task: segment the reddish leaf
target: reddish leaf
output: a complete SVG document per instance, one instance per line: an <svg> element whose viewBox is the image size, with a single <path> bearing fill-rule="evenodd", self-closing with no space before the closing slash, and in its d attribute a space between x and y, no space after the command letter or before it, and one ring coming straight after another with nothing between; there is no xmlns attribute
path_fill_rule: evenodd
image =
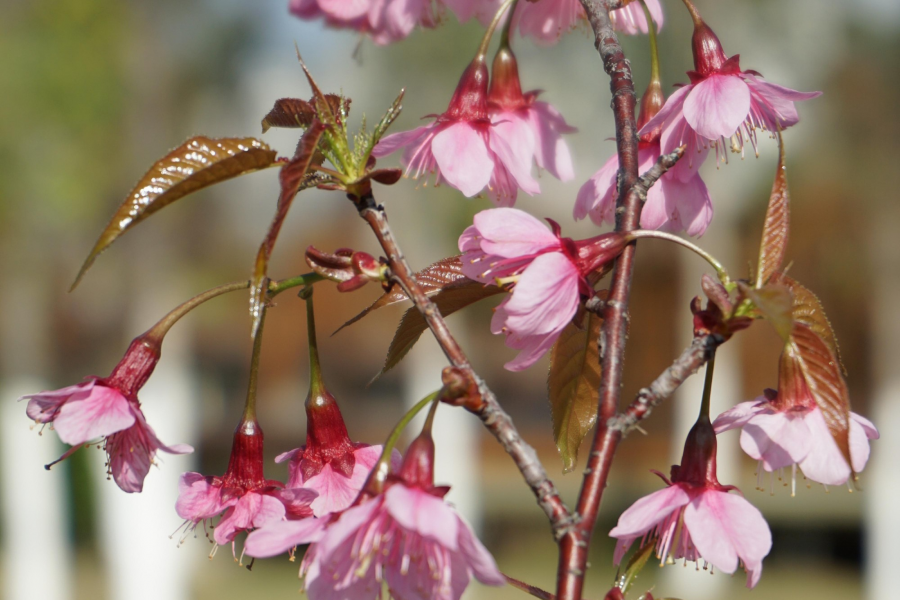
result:
<svg viewBox="0 0 900 600"><path fill-rule="evenodd" d="M459 255L443 259L427 267L416 274L416 280L425 294L431 296L443 290L449 289L456 285L469 285L472 280L468 279L462 272L460 259ZM396 284L391 290L383 295L368 307L340 327L336 332L360 320L374 310L406 300L407 296Z"/></svg>
<svg viewBox="0 0 900 600"><path fill-rule="evenodd" d="M276 163L276 152L263 142L253 138L229 138L215 139L199 136L190 139L155 163L136 185L101 234L81 268L71 288L75 288L98 255L102 252L124 233L154 213L175 201L200 189L231 178L271 166Z"/></svg>
<svg viewBox="0 0 900 600"><path fill-rule="evenodd" d="M598 407L601 372L597 342L602 321L600 317L589 313L582 328L573 323L567 325L553 347L548 378L548 389L553 425L554 439L563 461L565 473L571 471L575 466L578 450L586 434L596 422Z"/></svg>
<svg viewBox="0 0 900 600"><path fill-rule="evenodd" d="M839 348L835 333L820 301L815 294L788 276L780 273L772 278L773 283L779 283L788 287L791 291L793 298L793 316L794 320L807 326L825 342L841 364L842 371L846 374L846 370L841 361Z"/></svg>
<svg viewBox="0 0 900 600"><path fill-rule="evenodd" d="M284 220L309 168L325 126L315 119L302 137L294 158L283 166L279 174L281 189L277 204L276 212L267 234L258 251L251 283L250 311L252 320L252 335L255 335L262 316L262 305L265 296L266 278L268 262Z"/></svg>
<svg viewBox="0 0 900 600"><path fill-rule="evenodd" d="M838 359L827 343L808 326L795 321L790 338L781 357L779 380L779 396L783 394L787 397L802 397L808 394L813 398L821 411L831 433L848 464L852 465L849 448L849 422L850 405L847 385L841 373Z"/></svg>
<svg viewBox="0 0 900 600"><path fill-rule="evenodd" d="M303 100L292 98L284 98L276 101L273 107L266 116L262 119L262 130L264 134L270 127L296 128L305 128L309 126L315 117L315 110L309 102Z"/></svg>
<svg viewBox="0 0 900 600"><path fill-rule="evenodd" d="M503 292L503 290L493 285L485 285L476 281L466 279L462 281L456 281L432 293L431 299L439 309L441 315L445 317L478 301ZM415 344L421 335L427 328L427 323L417 308L413 307L405 312L390 345L384 366L376 377L380 376L398 364Z"/></svg>
<svg viewBox="0 0 900 600"><path fill-rule="evenodd" d="M778 283L767 283L760 289L755 289L743 283L738 283L739 289L746 297L750 299L759 311L774 327L783 340L787 342L791 334L793 323L793 301L791 291L788 286Z"/></svg>
<svg viewBox="0 0 900 600"><path fill-rule="evenodd" d="M775 179L769 201L763 232L755 287L760 288L777 272L781 269L785 255L789 231L789 194L787 184L785 166L785 154L783 140L779 134L780 155Z"/></svg>
<svg viewBox="0 0 900 600"><path fill-rule="evenodd" d="M368 173L368 177L377 182L384 185L392 185L398 182L402 177L402 170L398 169L389 168L387 169L380 169L374 170Z"/></svg>

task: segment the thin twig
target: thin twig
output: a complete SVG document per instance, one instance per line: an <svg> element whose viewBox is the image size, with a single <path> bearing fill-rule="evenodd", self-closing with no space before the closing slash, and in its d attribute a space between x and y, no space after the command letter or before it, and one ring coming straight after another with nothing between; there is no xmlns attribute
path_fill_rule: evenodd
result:
<svg viewBox="0 0 900 600"><path fill-rule="evenodd" d="M589 455L572 527L560 541L560 554L557 579L557 596L559 600L579 600L582 595L591 535L596 521L603 492L621 432L607 427L608 420L616 414L621 393L625 347L627 335L628 309L634 262L635 246L632 242L616 261L599 340L600 358L603 375L599 391L598 426ZM638 227L642 202L633 188L638 179L638 139L635 118L636 97L630 66L611 26L609 10L620 6L611 0L581 0L595 36L595 44L610 80L619 165L616 217L616 230L622 232L631 231Z"/></svg>
<svg viewBox="0 0 900 600"><path fill-rule="evenodd" d="M508 414L502 408L493 393L471 367L466 356L449 330L438 308L426 295L418 284L390 228L383 206L377 204L371 193L362 198L350 196L361 216L371 227L388 258L392 278L412 301L422 315L451 364L477 385L482 402L469 409L479 417L487 428L498 440L504 449L511 457L535 495L539 505L547 516L557 540L570 527L571 518L569 510L563 502L554 484L549 478L535 451L520 435Z"/></svg>
<svg viewBox="0 0 900 600"><path fill-rule="evenodd" d="M532 585L521 581L504 574L504 577L509 585L518 589L541 600L554 600L557 598L554 594Z"/></svg>
<svg viewBox="0 0 900 600"><path fill-rule="evenodd" d="M682 158L686 147L681 146L669 154L661 155L655 164L645 173L640 177L633 187L633 193L637 195L641 203L645 203L647 199L647 194L650 188L669 170Z"/></svg>
<svg viewBox="0 0 900 600"><path fill-rule="evenodd" d="M677 390L689 376L693 374L713 356L716 349L726 340L718 335L710 334L695 337L692 342L673 363L648 386L640 390L632 402L625 411L611 418L607 424L608 429L620 431L623 436L628 434L637 424L651 413L653 409Z"/></svg>

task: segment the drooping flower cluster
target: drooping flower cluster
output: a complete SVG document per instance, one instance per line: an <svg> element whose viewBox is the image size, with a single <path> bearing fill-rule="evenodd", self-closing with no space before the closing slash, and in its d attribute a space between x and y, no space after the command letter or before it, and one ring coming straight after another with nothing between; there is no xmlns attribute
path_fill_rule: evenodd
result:
<svg viewBox="0 0 900 600"><path fill-rule="evenodd" d="M562 35L588 19L580 0L542 0L537 2L520 1L513 17L514 27L524 36L528 36L543 44L551 44L557 42ZM649 27L640 2L633 1L620 8L609 13L613 28L623 33L634 35L640 33L648 33ZM645 0L657 30L661 30L664 20L664 16L659 0Z"/></svg>
<svg viewBox="0 0 900 600"><path fill-rule="evenodd" d="M244 417L235 431L229 466L222 477L204 475L194 472L189 472L182 475L179 486L179 496L176 503L176 512L183 520L186 534L191 532L200 524L222 515L214 529L213 539L217 545L234 544L235 537L238 533L258 528L273 520L279 521L285 518L303 518L314 514L310 504L318 495L316 491L300 488L287 490L281 482L264 479L263 433L255 418Z"/></svg>
<svg viewBox="0 0 900 600"><path fill-rule="evenodd" d="M727 57L717 36L701 18L695 9L689 4L695 27L693 37L694 71L688 71L690 83L681 87L669 97L660 111L645 124L640 134L660 130L661 152L670 153L681 145L686 145L685 160L679 161L675 168L682 181L686 181L692 171L702 164L710 148L715 148L717 160L727 158L726 149L743 152L744 144L748 141L756 151L757 144L756 129L775 133L796 124L800 120L794 102L818 97L822 92L800 92L765 81L756 71L741 71L738 55Z"/></svg>
<svg viewBox="0 0 900 600"><path fill-rule="evenodd" d="M409 448L398 473L385 482L386 490L372 497L365 495L349 509L323 518L273 523L251 534L246 542L246 551L250 556L265 557L281 554L300 544L310 544L300 568L306 593L313 600L322 600L340 597L362 600L373 600L379 597L383 583L387 584L391 596L399 600L458 600L473 576L487 585L502 585L506 582L490 554L473 534L468 524L442 498L450 488L433 486L434 445L429 431L425 431Z"/></svg>
<svg viewBox="0 0 900 600"><path fill-rule="evenodd" d="M194 449L184 443L168 447L160 441L145 420L137 395L152 373L159 360L161 342L152 336L144 335L133 340L123 358L107 378L89 377L82 383L52 391L47 391L22 397L29 400L26 410L28 416L39 424L51 424L63 442L73 446L59 460L65 459L80 447L101 440L108 457L108 472L123 492L142 492L144 480L159 450L173 454L191 453Z"/></svg>
<svg viewBox="0 0 900 600"><path fill-rule="evenodd" d="M386 136L374 149L372 155L380 158L405 147L401 162L406 167L406 174L416 178L423 174L434 173L436 185L445 181L469 198L483 191L499 206L513 206L520 190L532 195L540 192L540 185L531 174L533 161L561 180L572 179L573 172L569 150L560 135L574 131L554 108L546 103L536 101L537 92L522 94L514 57L508 46L502 46L494 62L494 70L488 91L489 74L484 55L480 53L464 72L447 110L430 124L409 131Z"/></svg>
<svg viewBox="0 0 900 600"><path fill-rule="evenodd" d="M747 587L753 588L760 579L763 559L771 549L771 532L761 513L738 493L732 494L733 486L722 486L716 478L716 437L708 416L700 417L690 432L685 443L681 465L672 467L670 481L661 475L668 487L638 500L620 516L616 527L608 534L618 540L613 561L619 565L630 545L641 539L641 545L655 541L657 557L664 563L670 556L673 560L704 561L718 570L732 574L741 563L747 574Z"/></svg>
<svg viewBox="0 0 900 600"><path fill-rule="evenodd" d="M519 355L504 367L516 372L530 366L549 350L562 331L575 315L582 297L593 296L593 289L587 278L619 254L626 244L626 237L616 233L605 234L591 239L577 241L560 237L560 227L551 220L552 231L537 219L522 211L510 208L497 208L480 212L474 218L474 224L466 229L459 239L463 272L469 278L486 283L514 284L512 294L497 307L491 323L492 334L506 333L506 345L521 351Z"/></svg>

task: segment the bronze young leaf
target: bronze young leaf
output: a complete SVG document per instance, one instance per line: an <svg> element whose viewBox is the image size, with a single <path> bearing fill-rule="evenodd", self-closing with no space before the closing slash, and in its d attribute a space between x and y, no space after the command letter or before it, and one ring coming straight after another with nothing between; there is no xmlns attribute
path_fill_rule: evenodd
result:
<svg viewBox="0 0 900 600"><path fill-rule="evenodd" d="M602 319L596 315L588 312L583 329L570 322L563 330L553 347L548 378L548 389L553 425L554 439L564 464L564 472L569 472L574 468L579 447L584 437L596 421L601 373L597 343Z"/></svg>
<svg viewBox="0 0 900 600"><path fill-rule="evenodd" d="M765 219L760 250L755 287L760 288L776 273L780 271L783 263L788 240L790 216L789 203L789 195L786 177L784 142L779 133L779 142L780 152L776 176L770 197Z"/></svg>
<svg viewBox="0 0 900 600"><path fill-rule="evenodd" d="M140 180L116 212L98 239L81 268L70 290L75 288L98 255L108 247L126 231L169 204L204 187L276 164L276 152L263 142L254 138L230 138L212 139L202 135L190 139L155 163Z"/></svg>

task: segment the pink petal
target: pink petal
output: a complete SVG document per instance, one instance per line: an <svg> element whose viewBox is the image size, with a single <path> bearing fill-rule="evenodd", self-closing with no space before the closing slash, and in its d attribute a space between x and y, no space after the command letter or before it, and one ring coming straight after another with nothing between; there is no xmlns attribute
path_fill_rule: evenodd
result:
<svg viewBox="0 0 900 600"><path fill-rule="evenodd" d="M472 197L481 191L489 182L494 166L486 144L484 135L469 123L462 121L448 126L434 136L431 143L431 150L440 169L441 175L449 184L458 189L467 197Z"/></svg>
<svg viewBox="0 0 900 600"><path fill-rule="evenodd" d="M668 221L659 227L663 230L677 232L683 230L690 236L699 236L704 233L711 221L713 214L713 208L709 192L698 172L695 176L683 182L676 177L663 176L658 185L660 192L664 197L664 203L668 210ZM649 193L647 204L651 204ZM642 228L644 216L642 211Z"/></svg>
<svg viewBox="0 0 900 600"><path fill-rule="evenodd" d="M313 511L311 504L320 496L316 490L300 487L293 487L273 491L271 495L281 501L285 508L285 517L291 519L302 518L313 516Z"/></svg>
<svg viewBox="0 0 900 600"><path fill-rule="evenodd" d="M311 543L319 541L324 534L325 528L329 521L328 519L307 518L302 520L290 521L273 521L254 531L249 534L244 544L244 549L249 556L260 558L267 558L281 554L298 545Z"/></svg>
<svg viewBox="0 0 900 600"><path fill-rule="evenodd" d="M766 117L766 126L771 129L777 127L785 128L795 125L799 120L799 116L793 102L811 99L820 96L823 92L801 92L774 84L749 74L741 74L750 88L755 108Z"/></svg>
<svg viewBox="0 0 900 600"><path fill-rule="evenodd" d="M545 0L537 2L521 2L515 12L514 20L519 31L522 36L532 36L538 43L548 44L557 42L560 36L576 25L580 19L585 18L585 13L579 0L557 0L550 2Z"/></svg>
<svg viewBox="0 0 900 600"><path fill-rule="evenodd" d="M54 426L60 438L63 442L74 446L92 440L107 436L132 426L135 420L130 403L118 390L101 385L94 385L89 395L83 398L71 399L61 407L54 422Z"/></svg>
<svg viewBox="0 0 900 600"><path fill-rule="evenodd" d="M771 414L773 410L763 395L754 400L740 403L722 413L713 421L712 425L716 434L736 428L742 427L757 415L767 413Z"/></svg>
<svg viewBox="0 0 900 600"><path fill-rule="evenodd" d="M870 453L869 443L868 439L878 439L879 435L878 431L870 421L855 413L851 412L849 436L850 452L854 472L858 473L864 470L866 464Z"/></svg>
<svg viewBox="0 0 900 600"><path fill-rule="evenodd" d="M437 542L449 550L456 551L458 547L459 521L455 511L441 499L418 489L398 483L391 486L384 495L384 506L399 525L410 531Z"/></svg>
<svg viewBox="0 0 900 600"><path fill-rule="evenodd" d="M26 409L27 416L38 423L45 423L52 422L56 417L59 410L66 402L85 399L90 395L97 381L97 378L91 378L81 383L56 390L46 391L31 395L22 396L19 400L29 399Z"/></svg>
<svg viewBox="0 0 900 600"><path fill-rule="evenodd" d="M634 35L640 32L646 34L649 29L647 22L646 17L640 4L636 2L619 9L610 12L610 16L614 29L632 35ZM663 12L658 0L646 0L647 6L651 14L652 19L657 26L657 32L661 31L662 26L664 19Z"/></svg>
<svg viewBox="0 0 900 600"><path fill-rule="evenodd" d="M688 504L690 497L680 485L673 485L639 499L621 514L616 525L609 533L610 537L622 539L634 538L642 536L659 524L674 511Z"/></svg>
<svg viewBox="0 0 900 600"><path fill-rule="evenodd" d="M515 287L509 300L505 305L505 310L508 315L505 325L513 333L522 336L557 332L567 325L575 314L579 303L579 295L578 288L579 274L577 267L561 252L549 252L539 256L525 269Z"/></svg>
<svg viewBox="0 0 900 600"><path fill-rule="evenodd" d="M275 461L278 464L288 461L292 460L298 453L303 452L304 447L300 447L280 454L276 456Z"/></svg>
<svg viewBox="0 0 900 600"><path fill-rule="evenodd" d="M366 15L372 0L318 0L319 7L327 15L333 18L343 20L352 20Z"/></svg>
<svg viewBox="0 0 900 600"><path fill-rule="evenodd" d="M562 138L562 133L574 133L577 129L568 125L563 117L556 108L546 102L534 102L529 109L528 113L535 137L535 160L539 167L547 170L555 177L561 181L568 181L574 178L574 170L571 156L568 146Z"/></svg>
<svg viewBox="0 0 900 600"><path fill-rule="evenodd" d="M328 528L318 544L317 551L321 560L325 560L346 540L353 535L366 523L382 510L382 503L383 497L379 497L352 507L337 515L332 519Z"/></svg>
<svg viewBox="0 0 900 600"><path fill-rule="evenodd" d="M740 495L710 489L696 496L686 507L684 513L684 526L688 531L695 546L702 558L725 573L734 573L739 557L743 563L748 576L747 587L753 588L761 577L762 560L770 551L772 542L770 529L761 513Z"/></svg>
<svg viewBox="0 0 900 600"><path fill-rule="evenodd" d="M639 136L643 136L657 129L662 129L666 123L681 115L683 111L683 107L686 97L690 93L694 86L690 84L679 88L667 98L663 106L658 113L638 131ZM664 152L672 152L663 144Z"/></svg>
<svg viewBox="0 0 900 600"><path fill-rule="evenodd" d="M600 227L605 223L613 223L617 189L618 158L617 154L613 154L603 165L579 190L573 212L574 220L580 220L590 215L592 223Z"/></svg>
<svg viewBox="0 0 900 600"><path fill-rule="evenodd" d="M820 410L816 407L809 411L804 419L811 435L811 443L809 452L803 461L799 465L804 474L809 479L827 485L842 485L847 481L850 475L850 468L839 449L826 424Z"/></svg>
<svg viewBox="0 0 900 600"><path fill-rule="evenodd" d="M532 195L540 192L540 187L537 181L531 176L531 168L535 153L535 137L529 122L512 111L499 113L493 116L488 138L490 149L509 172L520 189Z"/></svg>
<svg viewBox="0 0 900 600"><path fill-rule="evenodd" d="M260 527L272 522L279 522L285 517L285 508L282 502L272 496L250 492L243 495L234 506L230 507L216 526L214 532L214 539L217 544L224 545L232 541L238 532Z"/></svg>
<svg viewBox="0 0 900 600"><path fill-rule="evenodd" d="M686 182L697 176L700 168L707 158L710 148L710 141L700 136L688 123L683 114L678 114L672 120L667 122L660 133L661 151L669 154L682 145L686 147L684 155L676 164L674 168L669 170L666 176L670 178L676 178L680 181Z"/></svg>
<svg viewBox="0 0 900 600"><path fill-rule="evenodd" d="M330 464L326 464L320 473L302 483L303 487L315 490L319 495L311 504L315 516L319 517L332 512L338 512L347 508L351 505L358 495L367 478L369 473L381 454L382 445L362 447L354 452L355 460L354 468L349 478L333 470Z"/></svg>
<svg viewBox="0 0 900 600"><path fill-rule="evenodd" d="M459 523L459 548L465 557L468 566L479 581L486 585L502 586L506 584L505 578L498 568L494 559L490 553L475 536L466 522L461 517L457 516Z"/></svg>
<svg viewBox="0 0 900 600"><path fill-rule="evenodd" d="M486 253L505 258L516 258L538 253L547 249L560 247L560 241L545 224L524 211L510 208L496 208L482 211L475 215L473 221L481 240L481 249Z"/></svg>
<svg viewBox="0 0 900 600"><path fill-rule="evenodd" d="M517 372L525 369L531 366L541 358L544 354L550 350L555 343L561 332L561 330L547 334L530 336L530 337L520 337L513 335L507 336L506 345L521 351L512 361L505 363L504 368L513 372Z"/></svg>
<svg viewBox="0 0 900 600"><path fill-rule="evenodd" d="M687 121L698 134L710 140L715 140L721 137L728 138L736 132L738 127L747 117L750 110L750 91L746 82L738 76L713 74L694 86L684 103L684 115Z"/></svg>
<svg viewBox="0 0 900 600"><path fill-rule="evenodd" d="M177 514L182 518L196 522L211 518L225 510L227 506L232 504L237 500L232 500L226 503L221 502L221 487L212 485L209 478L194 472L183 473L179 483L179 495L175 505Z"/></svg>
<svg viewBox="0 0 900 600"><path fill-rule="evenodd" d="M766 471L771 472L801 462L810 451L811 441L811 434L802 416L791 412L777 412L773 414L758 414L744 425L740 440L742 449L754 459L761 460Z"/></svg>
<svg viewBox="0 0 900 600"><path fill-rule="evenodd" d="M380 140L373 149L371 155L377 158L386 156L402 148L410 145L414 145L433 128L436 124L429 124L404 132L400 132L386 136Z"/></svg>

